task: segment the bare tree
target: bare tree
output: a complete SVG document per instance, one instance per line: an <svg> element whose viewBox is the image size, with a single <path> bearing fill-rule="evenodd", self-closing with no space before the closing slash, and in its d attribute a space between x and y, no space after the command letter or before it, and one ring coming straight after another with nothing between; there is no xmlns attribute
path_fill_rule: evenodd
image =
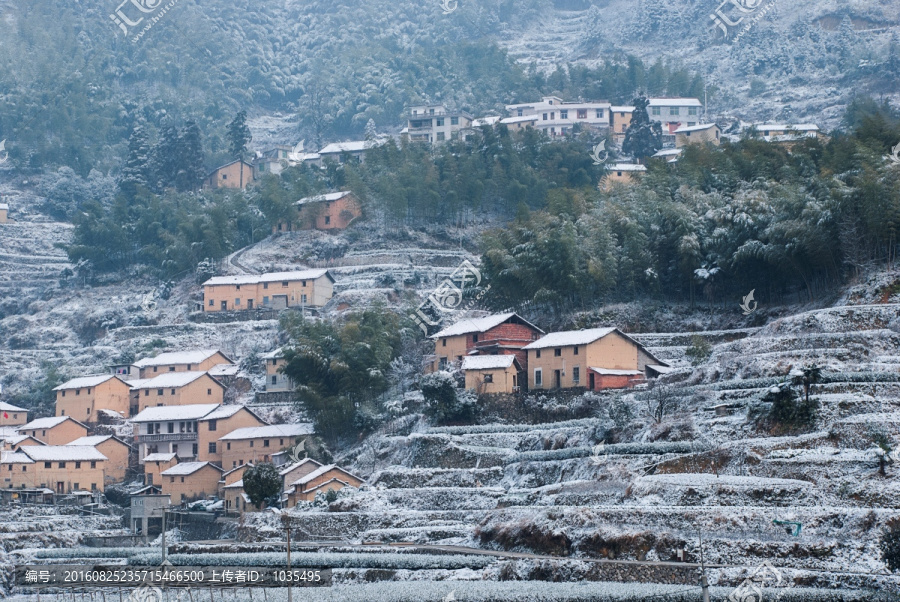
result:
<svg viewBox="0 0 900 602"><path fill-rule="evenodd" d="M679 403L679 399L675 394L673 386L653 382L650 386L646 399L647 409L647 414L654 419L657 424L662 422L665 417L673 413L678 407Z"/></svg>

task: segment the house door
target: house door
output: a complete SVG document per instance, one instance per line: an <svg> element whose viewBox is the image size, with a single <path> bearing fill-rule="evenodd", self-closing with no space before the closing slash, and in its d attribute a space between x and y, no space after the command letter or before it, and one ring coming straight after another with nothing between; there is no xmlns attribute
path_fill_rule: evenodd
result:
<svg viewBox="0 0 900 602"><path fill-rule="evenodd" d="M254 306L254 299L248 299L247 304L248 309L252 310Z"/></svg>
<svg viewBox="0 0 900 602"><path fill-rule="evenodd" d="M57 494L61 494L65 493L65 486L64 482L57 482L56 485L56 492Z"/></svg>
<svg viewBox="0 0 900 602"><path fill-rule="evenodd" d="M227 301L222 301L221 304L221 310L223 311L227 311Z"/></svg>
<svg viewBox="0 0 900 602"><path fill-rule="evenodd" d="M589 374L589 390L593 391L595 388L595 375L592 371Z"/></svg>
<svg viewBox="0 0 900 602"><path fill-rule="evenodd" d="M288 307L288 300L287 295L272 295L272 307L275 309L283 309Z"/></svg>
<svg viewBox="0 0 900 602"><path fill-rule="evenodd" d="M561 388L561 370L555 370L554 373L554 378L555 388Z"/></svg>

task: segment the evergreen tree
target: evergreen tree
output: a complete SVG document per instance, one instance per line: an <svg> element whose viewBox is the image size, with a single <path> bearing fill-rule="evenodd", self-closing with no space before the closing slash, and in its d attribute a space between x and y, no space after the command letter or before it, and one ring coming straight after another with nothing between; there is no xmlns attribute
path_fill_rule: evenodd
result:
<svg viewBox="0 0 900 602"><path fill-rule="evenodd" d="M120 189L124 192L133 194L134 190L139 186L149 188L151 183L152 176L151 171L151 150L147 133L145 127L141 124L137 124L132 131L129 141L128 154L118 182Z"/></svg>
<svg viewBox="0 0 900 602"><path fill-rule="evenodd" d="M153 150L151 163L152 183L153 188L156 192L160 192L169 187L173 187L179 171L179 136L178 131L174 126L170 125L163 129L158 141Z"/></svg>
<svg viewBox="0 0 900 602"><path fill-rule="evenodd" d="M232 157L236 159L244 159L247 152L247 146L252 139L252 135L249 128L246 123L246 111L241 110L229 124L227 130L227 136L229 144L229 150Z"/></svg>
<svg viewBox="0 0 900 602"><path fill-rule="evenodd" d="M365 129L365 141L374 141L377 137L376 125L373 119L370 118L366 124Z"/></svg>
<svg viewBox="0 0 900 602"><path fill-rule="evenodd" d="M188 121L179 135L176 155L179 165L175 181L176 188L180 191L189 191L198 189L206 174L203 162L203 153L200 130L195 121Z"/></svg>
<svg viewBox="0 0 900 602"><path fill-rule="evenodd" d="M856 33L852 21L848 15L845 15L840 24L838 35L838 49L841 60L842 67L850 66L847 63L852 59L856 43Z"/></svg>
<svg viewBox="0 0 900 602"><path fill-rule="evenodd" d="M282 481L278 470L273 464L261 464L248 468L243 475L244 490L256 508L261 508L263 504L276 504L281 491Z"/></svg>
<svg viewBox="0 0 900 602"><path fill-rule="evenodd" d="M659 122L651 121L647 109L650 101L642 95L632 101L635 107L631 123L626 132L622 148L623 152L641 160L653 155L662 147L662 128Z"/></svg>

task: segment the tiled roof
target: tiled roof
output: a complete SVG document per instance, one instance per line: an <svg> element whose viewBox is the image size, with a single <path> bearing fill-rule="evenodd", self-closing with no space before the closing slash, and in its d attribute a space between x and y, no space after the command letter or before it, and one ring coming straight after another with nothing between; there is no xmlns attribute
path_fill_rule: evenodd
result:
<svg viewBox="0 0 900 602"><path fill-rule="evenodd" d="M472 333L480 333L491 329L515 317L543 334L543 331L537 327L523 319L514 312L509 313L497 314L481 318L464 319L434 334L431 338L435 339Z"/></svg>
<svg viewBox="0 0 900 602"><path fill-rule="evenodd" d="M557 332L551 333L532 343L525 347L526 350L589 344L599 339L604 337L617 330L615 327L607 327L584 330Z"/></svg>
<svg viewBox="0 0 900 602"><path fill-rule="evenodd" d="M146 408L131 420L138 423L183 420L197 420L206 416L221 406L218 404L191 404L193 405L173 406L159 406Z"/></svg>
<svg viewBox="0 0 900 602"><path fill-rule="evenodd" d="M292 437L304 435L310 435L314 433L314 428L312 423L299 423L301 424L271 425L255 427L249 427L238 429L220 438L220 440L239 440L269 437Z"/></svg>
<svg viewBox="0 0 900 602"><path fill-rule="evenodd" d="M76 389L94 387L117 377L115 375L108 374L104 375L98 375L75 378L64 383L53 389L55 391Z"/></svg>
<svg viewBox="0 0 900 602"><path fill-rule="evenodd" d="M143 458L143 462L168 462L177 457L177 453L154 453L150 454Z"/></svg>
<svg viewBox="0 0 900 602"><path fill-rule="evenodd" d="M307 197L301 199L296 202L297 205L303 205L309 203L326 202L335 201L352 194L350 191L343 191L339 192L336 192Z"/></svg>
<svg viewBox="0 0 900 602"><path fill-rule="evenodd" d="M208 465L221 472L223 470L210 462L185 462L176 465L160 473L161 476L185 476L193 474Z"/></svg>
<svg viewBox="0 0 900 602"><path fill-rule="evenodd" d="M57 417L49 417L36 419L24 425L17 427L17 431L38 430L52 428L68 420L75 422L80 425L82 424L68 416L59 416Z"/></svg>
<svg viewBox="0 0 900 602"><path fill-rule="evenodd" d="M15 412L24 411L28 411L24 408L18 407L8 403L4 402L0 402L0 411L7 411L7 412L11 411Z"/></svg>
<svg viewBox="0 0 900 602"><path fill-rule="evenodd" d="M199 349L194 350L163 353L151 358L144 358L134 363L135 366L141 367L188 364L199 364L220 352L218 349Z"/></svg>
<svg viewBox="0 0 900 602"><path fill-rule="evenodd" d="M96 436L85 436L68 443L65 445L96 446L110 439L114 439L128 446L128 444L112 435L98 435Z"/></svg>
<svg viewBox="0 0 900 602"><path fill-rule="evenodd" d="M207 375L207 372L195 371L185 371L183 372L166 372L150 379L144 379L131 387L135 390L169 388L177 388L185 386Z"/></svg>
<svg viewBox="0 0 900 602"><path fill-rule="evenodd" d="M72 446L68 445L52 446L48 445L46 446L28 446L22 447L19 451L25 454L35 461L98 461L107 460L108 458L92 446Z"/></svg>
<svg viewBox="0 0 900 602"><path fill-rule="evenodd" d="M327 269L312 269L300 271L270 273L261 275L250 275L230 276L214 277L203 283L203 286L248 284L253 284L269 282L309 280L314 280L327 275L331 277Z"/></svg>
<svg viewBox="0 0 900 602"><path fill-rule="evenodd" d="M464 370L479 370L507 368L513 365L516 358L514 355L477 355L473 356L468 356L463 359L461 369Z"/></svg>

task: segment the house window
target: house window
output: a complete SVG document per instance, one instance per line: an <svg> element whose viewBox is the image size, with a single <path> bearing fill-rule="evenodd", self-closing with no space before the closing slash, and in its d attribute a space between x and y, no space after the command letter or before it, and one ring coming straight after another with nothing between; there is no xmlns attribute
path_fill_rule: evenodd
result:
<svg viewBox="0 0 900 602"><path fill-rule="evenodd" d="M451 117L451 124L452 126L459 125L459 118L457 117Z"/></svg>
<svg viewBox="0 0 900 602"><path fill-rule="evenodd" d="M543 113L542 118L543 120L547 120L548 119L548 115L547 113Z"/></svg>
<svg viewBox="0 0 900 602"><path fill-rule="evenodd" d="M197 456L198 450L198 444L194 443L192 447L192 452L193 456Z"/></svg>
<svg viewBox="0 0 900 602"><path fill-rule="evenodd" d="M302 294L301 297L301 301L304 305L305 304L308 302L306 294Z"/></svg>
<svg viewBox="0 0 900 602"><path fill-rule="evenodd" d="M328 225L331 223L331 217L329 216L325 216L325 224ZM439 139L441 138L439 134Z"/></svg>
<svg viewBox="0 0 900 602"><path fill-rule="evenodd" d="M438 132L436 136L437 141L444 141L446 140L445 133L443 132Z"/></svg>
<svg viewBox="0 0 900 602"><path fill-rule="evenodd" d="M688 110L688 115L691 116L696 116L697 114L697 107L689 107Z"/></svg>
<svg viewBox="0 0 900 602"><path fill-rule="evenodd" d="M550 118L551 120L555 120L556 117L554 116L556 115L555 112L551 112L550 114Z"/></svg>
<svg viewBox="0 0 900 602"><path fill-rule="evenodd" d="M240 298L236 298L234 304L235 306L239 306L241 304L241 300Z"/></svg>
<svg viewBox="0 0 900 602"><path fill-rule="evenodd" d="M79 396L80 394L80 389L76 389L76 393L75 391L76 396Z"/></svg>
<svg viewBox="0 0 900 602"><path fill-rule="evenodd" d="M578 109L577 112L577 118L580 119L586 119L587 117L587 109Z"/></svg>
<svg viewBox="0 0 900 602"><path fill-rule="evenodd" d="M184 479L183 475L181 478L180 476L180 482L183 483L185 482Z"/></svg>
<svg viewBox="0 0 900 602"><path fill-rule="evenodd" d="M275 385L276 383L277 385L277 376L275 375L274 374L271 378L271 384Z"/></svg>
<svg viewBox="0 0 900 602"><path fill-rule="evenodd" d="M91 469L96 469L96 461L91 461L91 466L90 464Z"/></svg>
<svg viewBox="0 0 900 602"><path fill-rule="evenodd" d="M211 395L212 393L212 389L208 389L207 392L208 395Z"/></svg>
<svg viewBox="0 0 900 602"><path fill-rule="evenodd" d="M91 483L91 491L96 491L97 489L97 484L95 483Z"/></svg>
<svg viewBox="0 0 900 602"><path fill-rule="evenodd" d="M484 377L484 383L493 383L493 374L485 374Z"/></svg>
<svg viewBox="0 0 900 602"><path fill-rule="evenodd" d="M576 345L573 349L573 355L578 355L579 353L579 347L577 346Z"/></svg>
<svg viewBox="0 0 900 602"><path fill-rule="evenodd" d="M227 174L221 174L223 180L227 180Z"/></svg>
<svg viewBox="0 0 900 602"><path fill-rule="evenodd" d="M517 116L521 117L522 115L523 117L523 109L519 108L518 110L517 108Z"/></svg>
<svg viewBox="0 0 900 602"><path fill-rule="evenodd" d="M176 370L177 369L173 366L170 366L168 369L169 372L175 372Z"/></svg>
<svg viewBox="0 0 900 602"><path fill-rule="evenodd" d="M209 427L208 425L208 430L212 432L217 430L217 421L215 420L210 420L209 422L208 420Z"/></svg>
<svg viewBox="0 0 900 602"><path fill-rule="evenodd" d="M80 469L81 467L81 462L77 461L75 463L75 467L76 469Z"/></svg>
<svg viewBox="0 0 900 602"><path fill-rule="evenodd" d="M216 443L211 441L208 445L208 453L213 454L217 453L216 452Z"/></svg>
<svg viewBox="0 0 900 602"><path fill-rule="evenodd" d="M169 422L167 425L167 432L170 434L174 433L174 424L173 422Z"/></svg>
<svg viewBox="0 0 900 602"><path fill-rule="evenodd" d="M284 439L283 438L279 439L279 445L284 445Z"/></svg>
<svg viewBox="0 0 900 602"><path fill-rule="evenodd" d="M269 283L268 282L264 282L263 284L263 288L265 289L269 289L268 288Z"/></svg>
<svg viewBox="0 0 900 602"><path fill-rule="evenodd" d="M47 469L53 468L52 467L52 463L50 462L45 462L44 464L44 468Z"/></svg>
<svg viewBox="0 0 900 602"><path fill-rule="evenodd" d="M568 110L561 110L560 113L560 118L563 119L568 119Z"/></svg>
<svg viewBox="0 0 900 602"><path fill-rule="evenodd" d="M254 442L252 439L249 444L249 447L253 448L254 446Z"/></svg>
<svg viewBox="0 0 900 602"><path fill-rule="evenodd" d="M267 306L268 304L269 306L270 301L268 296L264 296L263 299L263 304Z"/></svg>
<svg viewBox="0 0 900 602"><path fill-rule="evenodd" d="M210 307L214 306L214 300L212 299L209 300L209 305Z"/></svg>
<svg viewBox="0 0 900 602"><path fill-rule="evenodd" d="M479 340L479 335L477 334L473 334L473 343L477 343Z"/></svg>
<svg viewBox="0 0 900 602"><path fill-rule="evenodd" d="M670 116L678 116L680 111L678 107L670 107Z"/></svg>
<svg viewBox="0 0 900 602"><path fill-rule="evenodd" d="M227 446L226 448L227 450L231 450L231 443L229 442L227 442Z"/></svg>
<svg viewBox="0 0 900 602"><path fill-rule="evenodd" d="M170 477L170 483L174 483L175 482L175 478L174 477Z"/></svg>
<svg viewBox="0 0 900 602"><path fill-rule="evenodd" d="M170 393L171 395L175 395L175 389L173 388L174 389L170 389Z"/></svg>
<svg viewBox="0 0 900 602"><path fill-rule="evenodd" d="M61 396L64 397L66 396L66 391L64 390L61 392Z"/></svg>
<svg viewBox="0 0 900 602"><path fill-rule="evenodd" d="M600 119L604 118L605 113L604 109L596 109L596 118Z"/></svg>
<svg viewBox="0 0 900 602"><path fill-rule="evenodd" d="M267 439L263 441L263 446L265 447L269 447L270 445L270 440Z"/></svg>
<svg viewBox="0 0 900 602"><path fill-rule="evenodd" d="M236 290L240 291L239 290L241 289L241 285L239 284L236 285Z"/></svg>
<svg viewBox="0 0 900 602"><path fill-rule="evenodd" d="M75 490L79 490L80 488L80 484L78 483L73 483L73 489Z"/></svg>
<svg viewBox="0 0 900 602"><path fill-rule="evenodd" d="M580 366L576 366L572 368L572 373L573 383L578 384L580 381Z"/></svg>
<svg viewBox="0 0 900 602"><path fill-rule="evenodd" d="M442 340L442 346L445 347L447 346L447 340L448 339L444 338Z"/></svg>
<svg viewBox="0 0 900 602"><path fill-rule="evenodd" d="M59 462L57 467L61 469L66 468L66 462Z"/></svg>
<svg viewBox="0 0 900 602"><path fill-rule="evenodd" d="M657 116L661 115L661 107L652 107L651 110L652 115Z"/></svg>
<svg viewBox="0 0 900 602"><path fill-rule="evenodd" d="M436 121L436 127L442 127L445 125L445 121L444 118L437 118Z"/></svg>
<svg viewBox="0 0 900 602"><path fill-rule="evenodd" d="M536 387L541 387L543 383L542 382L542 369L539 368L534 370L534 382Z"/></svg>
<svg viewBox="0 0 900 602"><path fill-rule="evenodd" d="M149 389L145 389L147 390L144 390L144 394L145 396L149 396Z"/></svg>
<svg viewBox="0 0 900 602"><path fill-rule="evenodd" d="M541 357L541 351L542 350L539 349L535 350L535 355L536 359L542 358Z"/></svg>
<svg viewBox="0 0 900 602"><path fill-rule="evenodd" d="M557 357L561 357L561 348L558 348L554 349L554 356Z"/></svg>
<svg viewBox="0 0 900 602"><path fill-rule="evenodd" d="M289 284L287 281L283 281L282 283L282 287L285 288L286 288L290 285Z"/></svg>
<svg viewBox="0 0 900 602"><path fill-rule="evenodd" d="M621 171L617 171L617 175L618 177L622 177L623 176L623 172Z"/></svg>
<svg viewBox="0 0 900 602"><path fill-rule="evenodd" d="M158 396L162 396L164 394L164 390L162 389L158 389L157 394Z"/></svg>

